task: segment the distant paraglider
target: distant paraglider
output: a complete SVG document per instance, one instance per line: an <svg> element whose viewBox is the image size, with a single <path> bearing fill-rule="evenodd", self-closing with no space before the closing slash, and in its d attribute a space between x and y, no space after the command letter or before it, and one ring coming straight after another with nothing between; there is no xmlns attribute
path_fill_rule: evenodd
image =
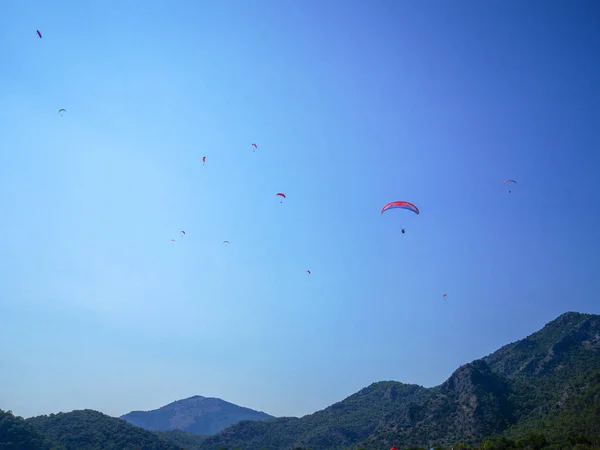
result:
<svg viewBox="0 0 600 450"><path fill-rule="evenodd" d="M170 242L172 243L176 242L175 239L171 239Z"/></svg>
<svg viewBox="0 0 600 450"><path fill-rule="evenodd" d="M308 274L309 276L311 273L311 271L310 270L306 270L306 271Z"/></svg>
<svg viewBox="0 0 600 450"><path fill-rule="evenodd" d="M62 116L63 116L66 111L65 109L61 109L57 112Z"/></svg>
<svg viewBox="0 0 600 450"><path fill-rule="evenodd" d="M381 213L382 214L386 211L392 209L400 208L401 209L406 209L412 211L418 215L420 214L419 210L414 204L404 201L395 201L387 204L382 208Z"/></svg>
<svg viewBox="0 0 600 450"><path fill-rule="evenodd" d="M203 166L205 164L206 160L206 156L203 156L202 159Z"/></svg>
<svg viewBox="0 0 600 450"><path fill-rule="evenodd" d="M503 181L502 185L503 184L509 183L513 183L517 184L517 182L515 180L510 179ZM513 191L509 190L509 194L510 193Z"/></svg>
<svg viewBox="0 0 600 450"><path fill-rule="evenodd" d="M405 234L405 229L403 228L401 228L401 233L404 234Z"/></svg>
<svg viewBox="0 0 600 450"><path fill-rule="evenodd" d="M230 243L228 242L230 241L227 240L223 241L223 244L227 245L226 246Z"/></svg>
<svg viewBox="0 0 600 450"><path fill-rule="evenodd" d="M186 232L183 230L181 230L181 234L182 232L181 237L182 237L186 235Z"/></svg>
<svg viewBox="0 0 600 450"><path fill-rule="evenodd" d="M42 35L40 31L38 30L36 30L36 32L39 38L41 39L42 37Z"/></svg>
<svg viewBox="0 0 600 450"><path fill-rule="evenodd" d="M277 193L276 196L280 197L285 199L286 197L286 195L285 194L280 192L281 193ZM282 201L279 202L282 203Z"/></svg>
<svg viewBox="0 0 600 450"><path fill-rule="evenodd" d="M445 299L447 298L447 294L445 292L443 295L444 300Z"/></svg>

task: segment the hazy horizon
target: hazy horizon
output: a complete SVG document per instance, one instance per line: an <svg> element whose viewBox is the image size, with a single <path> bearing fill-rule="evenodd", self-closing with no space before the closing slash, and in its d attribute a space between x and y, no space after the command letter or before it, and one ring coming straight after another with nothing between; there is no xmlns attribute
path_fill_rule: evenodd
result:
<svg viewBox="0 0 600 450"><path fill-rule="evenodd" d="M424 1L195 1L94 2L25 0L0 4L0 98L0 206L3 212L0 249L0 407L26 417L89 407L116 417L134 410L150 410L193 395L212 396L276 416L301 416L326 407L377 381L392 380L432 387L441 383L458 367L532 333L567 310L599 314L600 186L600 83L600 3L592 0ZM380 213L386 203L398 200L414 202L421 214L399 209Z"/></svg>

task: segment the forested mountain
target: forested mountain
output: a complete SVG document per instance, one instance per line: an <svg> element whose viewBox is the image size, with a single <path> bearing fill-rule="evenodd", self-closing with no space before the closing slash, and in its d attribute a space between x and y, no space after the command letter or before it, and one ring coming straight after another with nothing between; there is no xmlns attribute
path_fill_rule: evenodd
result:
<svg viewBox="0 0 600 450"><path fill-rule="evenodd" d="M568 418L585 415L582 424L600 417L594 406L596 371L600 370L600 316L576 313L566 313L549 323L541 330L517 342L507 345L490 355L460 367L441 385L430 389L394 382L375 383L342 401L316 413L300 418L282 418L264 422L242 422L206 439L201 445L202 450L225 448L253 449L260 448L276 450L297 447L315 450L353 448L388 449L393 445L398 447L423 446L448 446L459 441L471 446L488 436L504 434L517 437L528 431L561 428L543 424L561 423L563 436L575 421ZM595 428L591 425L583 430L590 441L594 439Z"/></svg>
<svg viewBox="0 0 600 450"><path fill-rule="evenodd" d="M567 312L526 338L507 345L487 356L459 367L441 386L429 388L390 381L377 382L321 411L299 418L267 418L263 420L244 420L212 436L204 436L173 428L189 428L201 418L216 417L211 426L240 417L234 414L240 408L225 402L196 397L176 402L142 416L147 427L171 427L170 431L148 431L121 420L90 410L36 417L25 420L0 410L0 449L23 449L62 450L81 449L232 450L354 449L387 450L393 445L399 448L421 447L452 447L456 450L471 448L494 450L586 449L600 447L600 316Z"/></svg>
<svg viewBox="0 0 600 450"><path fill-rule="evenodd" d="M120 419L108 416L99 412L91 410L80 410L71 412L39 416L27 419L27 423L51 440L61 445L66 450L106 450L110 449L119 450L136 450L140 449L149 450L181 450L178 446L168 442L165 438L132 425Z"/></svg>
<svg viewBox="0 0 600 450"><path fill-rule="evenodd" d="M52 442L30 424L26 422L23 418L13 415L11 411L6 411L0 410L0 449L31 450L66 450L62 447Z"/></svg>
<svg viewBox="0 0 600 450"><path fill-rule="evenodd" d="M268 414L233 404L218 398L195 396L189 398L173 402L156 410L148 411L134 411L120 417L122 419L132 424L147 430L173 430L177 429L200 434L214 434L242 420L264 420L274 418Z"/></svg>

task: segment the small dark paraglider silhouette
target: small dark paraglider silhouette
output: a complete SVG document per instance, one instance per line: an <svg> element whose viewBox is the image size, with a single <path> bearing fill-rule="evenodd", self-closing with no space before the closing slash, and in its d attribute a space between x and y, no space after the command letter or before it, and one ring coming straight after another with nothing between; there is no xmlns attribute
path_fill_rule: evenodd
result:
<svg viewBox="0 0 600 450"><path fill-rule="evenodd" d="M509 183L513 183L517 184L518 183L514 180L510 179L506 180L501 184L505 184L511 182ZM509 194L510 193L513 191L509 190Z"/></svg>
<svg viewBox="0 0 600 450"><path fill-rule="evenodd" d="M42 38L42 35L40 31L38 30L36 30L36 32L40 39Z"/></svg>
<svg viewBox="0 0 600 450"><path fill-rule="evenodd" d="M404 234L405 234L405 229L403 228L401 228L401 233Z"/></svg>
<svg viewBox="0 0 600 450"><path fill-rule="evenodd" d="M285 194L280 192L281 193L277 193L276 196L284 198L286 198L286 195ZM279 202L282 203L282 201Z"/></svg>

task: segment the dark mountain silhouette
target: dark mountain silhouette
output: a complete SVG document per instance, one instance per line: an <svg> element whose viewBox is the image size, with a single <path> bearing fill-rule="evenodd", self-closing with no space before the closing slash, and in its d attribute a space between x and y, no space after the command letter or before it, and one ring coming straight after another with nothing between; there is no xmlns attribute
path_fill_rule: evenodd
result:
<svg viewBox="0 0 600 450"><path fill-rule="evenodd" d="M265 413L239 406L217 398L195 396L177 401L152 411L134 411L120 417L122 419L141 428L154 431L181 430L199 434L213 434L243 420L253 420L257 421L275 418Z"/></svg>
<svg viewBox="0 0 600 450"><path fill-rule="evenodd" d="M65 450L64 447L58 445L52 442L37 429L20 417L13 415L11 411L6 411L0 410L0 449L38 450Z"/></svg>
<svg viewBox="0 0 600 450"><path fill-rule="evenodd" d="M506 345L490 355L460 367L442 385L427 389L419 386L393 382L376 383L321 411L299 418L281 418L263 422L244 421L205 439L199 446L204 450L224 448L284 450L292 448L329 449L355 448L388 449L394 444L398 447L451 445L457 442L473 445L487 436L503 434L515 436L527 430L549 430L542 424L572 419L568 428L576 422L594 423L600 414L589 402L594 402L594 389L600 388L595 375L600 369L600 316L568 312L549 323L543 329L519 341ZM574 420L578 410L586 411L586 419ZM591 425L585 433L595 433Z"/></svg>
<svg viewBox="0 0 600 450"><path fill-rule="evenodd" d="M147 450L181 450L181 448L156 434L143 430L117 418L111 417L96 411L85 409L71 412L39 416L27 419L26 423L50 440L60 445L60 449L71 450L94 450L99 449L132 450L142 449Z"/></svg>
<svg viewBox="0 0 600 450"><path fill-rule="evenodd" d="M467 450L476 446L481 450L586 450L600 447L600 316L567 312L524 339L504 346L494 353L460 367L440 386L429 388L390 381L377 382L321 411L299 418L276 418L222 401L198 396L172 403L155 411L129 413L129 419L143 421L144 426L157 431L148 431L122 420L89 410L23 419L0 410L0 448L62 450L130 449L187 450L298 450L351 449L388 450L393 444L398 448L433 446ZM204 434L224 426L227 421L239 422L211 436L190 433L189 429L198 429ZM242 416L249 413L259 416L259 420L245 420Z"/></svg>

